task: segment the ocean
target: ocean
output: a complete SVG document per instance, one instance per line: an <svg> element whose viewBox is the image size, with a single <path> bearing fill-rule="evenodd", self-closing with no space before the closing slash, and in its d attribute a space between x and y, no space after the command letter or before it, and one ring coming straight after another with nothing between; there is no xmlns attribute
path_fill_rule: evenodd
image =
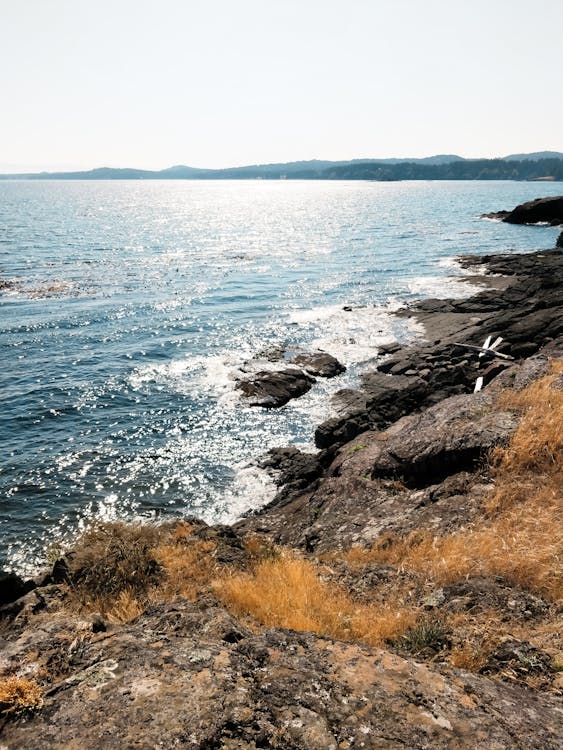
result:
<svg viewBox="0 0 563 750"><path fill-rule="evenodd" d="M194 515L211 522L228 522L265 503L275 495L273 481L255 464L269 447L291 444L312 452L314 427L331 414L330 395L340 388L353 386L360 371L376 364L379 346L394 340L407 341L424 333L417 325L393 316L392 311L421 297L465 296L475 292L453 259L458 255L524 251L555 246L557 228L513 226L479 218L482 214L562 191L557 183L474 182L179 181L0 181L0 279L11 284L0 292L0 541L0 567L32 574L74 534L94 519L157 519ZM332 380L319 379L309 393L278 410L251 408L241 402L234 380L243 372L267 365L259 357L273 347L320 348L340 358L348 372Z"/></svg>

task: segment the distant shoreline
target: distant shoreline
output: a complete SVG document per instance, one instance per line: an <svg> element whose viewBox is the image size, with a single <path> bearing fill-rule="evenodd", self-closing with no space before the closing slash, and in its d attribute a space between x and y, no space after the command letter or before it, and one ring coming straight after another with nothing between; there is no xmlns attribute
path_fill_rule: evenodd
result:
<svg viewBox="0 0 563 750"><path fill-rule="evenodd" d="M250 179L273 180L358 180L377 181L432 180L464 180L487 181L499 180L549 182L563 181L563 153L553 152L541 152L537 154L520 155L494 159L466 159L456 156L434 156L421 159L403 160L396 159L380 160L321 161L317 160L272 164L253 165L220 169L196 168L180 165L161 170L149 170L103 167L90 170L54 172L20 173L0 174L0 180L214 180L241 180Z"/></svg>

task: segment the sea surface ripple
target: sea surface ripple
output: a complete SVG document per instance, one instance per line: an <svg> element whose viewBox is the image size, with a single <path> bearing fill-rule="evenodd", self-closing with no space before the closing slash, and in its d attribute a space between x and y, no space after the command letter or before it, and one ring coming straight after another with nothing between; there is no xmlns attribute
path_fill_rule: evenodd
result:
<svg viewBox="0 0 563 750"><path fill-rule="evenodd" d="M480 219L481 213L511 207L525 200L561 192L556 184L499 182L121 181L0 181L0 275L12 285L0 294L0 437L0 565L32 573L62 541L95 518L153 518L194 514L208 521L229 521L272 498L273 482L254 464L267 448L290 443L311 451L314 425L330 414L330 393L353 384L360 370L376 362L378 346L393 339L405 340L422 332L389 314L400 305L423 296L461 296L475 290L453 278L462 273L451 260L455 255L554 247L556 229L516 227ZM259 353L276 345L326 349L349 366L346 375L331 381L319 381L307 395L276 411L246 408L235 395L234 378Z"/></svg>

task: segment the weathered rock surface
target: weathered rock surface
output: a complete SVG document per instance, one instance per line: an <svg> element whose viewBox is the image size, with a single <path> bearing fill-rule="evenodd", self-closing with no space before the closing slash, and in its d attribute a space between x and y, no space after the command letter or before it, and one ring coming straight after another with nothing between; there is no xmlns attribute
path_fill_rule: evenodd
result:
<svg viewBox="0 0 563 750"><path fill-rule="evenodd" d="M242 391L246 403L251 406L259 406L269 408L278 408L286 404L290 400L298 397L309 391L315 379L300 369L294 368L287 368L279 371L260 371L255 373L247 378L237 382L236 388Z"/></svg>
<svg viewBox="0 0 563 750"><path fill-rule="evenodd" d="M560 747L562 712L555 699L463 671L423 665L385 651L273 628L257 636L211 602L198 605L180 600L172 604L157 604L132 623L95 633L92 622L68 617L35 618L33 639L27 630L3 645L3 662L19 661L26 654L28 675L46 668L51 676L42 711L31 720L21 719L4 723L1 738L3 748L111 750L115 748L221 750L276 748L287 750L332 750L349 747L395 750L475 750L554 750ZM514 664L524 645L508 642L490 666Z"/></svg>
<svg viewBox="0 0 563 750"><path fill-rule="evenodd" d="M457 343L481 346L487 336L503 336L504 342L498 349L518 359L532 356L543 346L563 335L563 254L557 250L517 255L504 255L461 258L466 268L474 268L484 264L490 273L510 277L511 284L504 289L486 290L468 299L425 300L400 315L415 318L426 327L428 340L410 347L401 348L378 365L377 371L363 375L359 390L340 391L335 397L336 415L317 427L315 440L319 449L342 445L366 429L380 429L389 425L402 416L424 408L449 396L470 392L477 377L482 374L486 385L508 365L502 361L479 357Z"/></svg>
<svg viewBox="0 0 563 750"><path fill-rule="evenodd" d="M298 354L290 359L291 363L298 365L314 376L330 378L334 377L346 371L346 367L339 362L336 358L326 352L318 351L319 352L305 353Z"/></svg>
<svg viewBox="0 0 563 750"><path fill-rule="evenodd" d="M496 218L508 223L521 224L534 224L547 222L555 226L563 223L563 196L553 197L539 198L519 205L511 211L503 211L485 214L486 218Z"/></svg>
<svg viewBox="0 0 563 750"><path fill-rule="evenodd" d="M299 464L294 465L294 473L276 500L256 515L243 520L236 526L241 530L259 530L267 533L278 542L317 551L348 547L355 543L369 544L380 533L392 531L404 532L419 528L451 529L472 520L490 486L479 474L478 467L491 447L505 443L519 422L512 412L493 409L494 389L480 393L453 396L419 413L403 417L385 431L367 430L340 448L327 469L322 468L331 453L321 453L317 465L310 456L308 470L299 474ZM547 368L547 356L541 360Z"/></svg>

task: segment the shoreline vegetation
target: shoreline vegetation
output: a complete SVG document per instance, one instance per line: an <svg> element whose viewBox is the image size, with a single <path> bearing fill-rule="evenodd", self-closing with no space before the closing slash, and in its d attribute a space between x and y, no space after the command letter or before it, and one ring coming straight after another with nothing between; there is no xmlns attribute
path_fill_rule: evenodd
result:
<svg viewBox="0 0 563 750"><path fill-rule="evenodd" d="M192 180L239 179L362 180L385 181L410 180L492 180L563 181L563 152L538 152L530 154L520 154L491 159L466 159L453 155L442 155L417 159L358 159L347 161L330 161L314 160L272 164L251 165L219 169L197 168L179 165L160 170L103 167L89 170L28 173L0 174L0 180L18 179L29 180L148 180L152 179L165 180L188 179Z"/></svg>
<svg viewBox="0 0 563 750"><path fill-rule="evenodd" d="M273 471L280 490L271 504L229 526L210 526L194 518L156 525L101 523L86 531L39 582L13 581L0 609L0 742L9 747L155 748L327 750L341 748L473 748L557 750L563 731L560 697L563 693L561 530L563 443L563 252L545 249L533 253L461 258L462 265L486 272L478 278L489 287L468 299L425 300L399 314L416 317L425 327L425 339L411 346L387 346L375 371L364 374L357 389L337 393L338 413L316 429L317 455L290 448L273 449L263 463ZM497 350L511 359L473 352L488 336L504 338ZM483 377L483 390L473 393L476 378Z"/></svg>

